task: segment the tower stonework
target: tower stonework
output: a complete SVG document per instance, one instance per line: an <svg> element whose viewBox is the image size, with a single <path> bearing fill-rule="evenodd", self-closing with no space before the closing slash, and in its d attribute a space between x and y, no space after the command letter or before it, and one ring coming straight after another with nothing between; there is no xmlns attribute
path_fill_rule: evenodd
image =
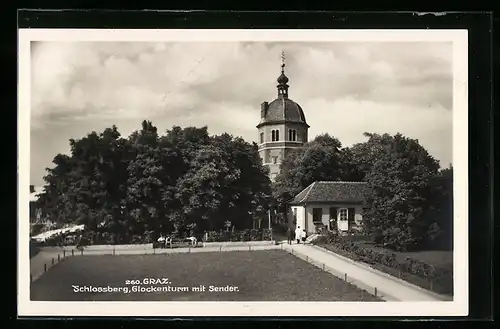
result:
<svg viewBox="0 0 500 329"><path fill-rule="evenodd" d="M258 130L258 150L263 162L269 169L272 182L280 171L280 165L283 160L292 150L300 147L308 141L308 130L309 126L306 122L305 116L303 111L299 104L290 99L288 92L289 87L288 83L289 79L284 72L284 56L282 53L281 74L277 80L277 98L270 102L263 102L261 105L261 118L259 124L256 126Z"/></svg>

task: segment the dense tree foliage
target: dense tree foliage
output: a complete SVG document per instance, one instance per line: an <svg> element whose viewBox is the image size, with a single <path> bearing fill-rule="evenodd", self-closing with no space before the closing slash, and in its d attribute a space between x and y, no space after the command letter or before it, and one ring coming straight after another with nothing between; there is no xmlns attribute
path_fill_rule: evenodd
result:
<svg viewBox="0 0 500 329"><path fill-rule="evenodd" d="M435 220L429 229L429 239L427 248L452 250L453 246L453 180L453 168L450 164L450 167L441 169L432 182L433 195L432 210L433 216L435 216Z"/></svg>
<svg viewBox="0 0 500 329"><path fill-rule="evenodd" d="M238 228L250 228L253 220L267 210L270 192L270 183L257 151L257 146L230 135L209 136L207 127L174 127L161 137L152 122L144 121L140 130L134 132L127 138L122 138L116 127L109 128L100 134L93 132L78 140L70 140L71 151L70 155L57 154L53 161L54 167L47 170L45 192L41 194L38 203L44 210L45 215L58 222L84 224L91 231L102 231L113 232L118 239L130 240L130 236L165 233L194 234L207 229L222 229L226 220L230 220Z"/></svg>
<svg viewBox="0 0 500 329"><path fill-rule="evenodd" d="M416 140L407 138L399 134L391 137L375 135L371 135L367 146L374 148L365 153L376 155L365 178L370 188L370 192L367 196L366 211L363 218L363 222L366 232L374 236L375 242L399 249L417 248L426 240L428 231L431 225L436 219L432 211L432 181L438 173L439 164Z"/></svg>

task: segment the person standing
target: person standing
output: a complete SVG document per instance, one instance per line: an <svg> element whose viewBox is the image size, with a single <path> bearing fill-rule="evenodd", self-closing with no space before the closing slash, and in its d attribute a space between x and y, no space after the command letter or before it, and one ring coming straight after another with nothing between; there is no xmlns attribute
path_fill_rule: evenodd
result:
<svg viewBox="0 0 500 329"><path fill-rule="evenodd" d="M164 249L165 247L166 238L165 238L162 233L161 235L158 239L157 242L158 240L161 249Z"/></svg>
<svg viewBox="0 0 500 329"><path fill-rule="evenodd" d="M299 225L295 231L295 239L297 240L297 244L300 244L300 242L302 234L302 229L301 231L300 227Z"/></svg>
<svg viewBox="0 0 500 329"><path fill-rule="evenodd" d="M287 241L290 246L292 243L293 238L292 235L293 233L290 227L288 227L287 232Z"/></svg>

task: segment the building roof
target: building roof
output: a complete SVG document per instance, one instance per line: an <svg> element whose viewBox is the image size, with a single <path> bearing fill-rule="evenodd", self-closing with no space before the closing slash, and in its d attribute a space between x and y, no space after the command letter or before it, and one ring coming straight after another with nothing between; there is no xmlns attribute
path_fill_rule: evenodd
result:
<svg viewBox="0 0 500 329"><path fill-rule="evenodd" d="M311 184L294 197L291 204L316 203L364 203L365 195L368 190L367 184L363 182L326 181L318 181Z"/></svg>

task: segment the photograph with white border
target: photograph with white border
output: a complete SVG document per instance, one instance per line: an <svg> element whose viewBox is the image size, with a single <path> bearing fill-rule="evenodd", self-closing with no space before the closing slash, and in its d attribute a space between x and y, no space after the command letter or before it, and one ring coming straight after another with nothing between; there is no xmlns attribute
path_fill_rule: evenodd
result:
<svg viewBox="0 0 500 329"><path fill-rule="evenodd" d="M231 30L18 29L18 315L25 316L461 316L468 315L468 31L464 30Z"/></svg>

